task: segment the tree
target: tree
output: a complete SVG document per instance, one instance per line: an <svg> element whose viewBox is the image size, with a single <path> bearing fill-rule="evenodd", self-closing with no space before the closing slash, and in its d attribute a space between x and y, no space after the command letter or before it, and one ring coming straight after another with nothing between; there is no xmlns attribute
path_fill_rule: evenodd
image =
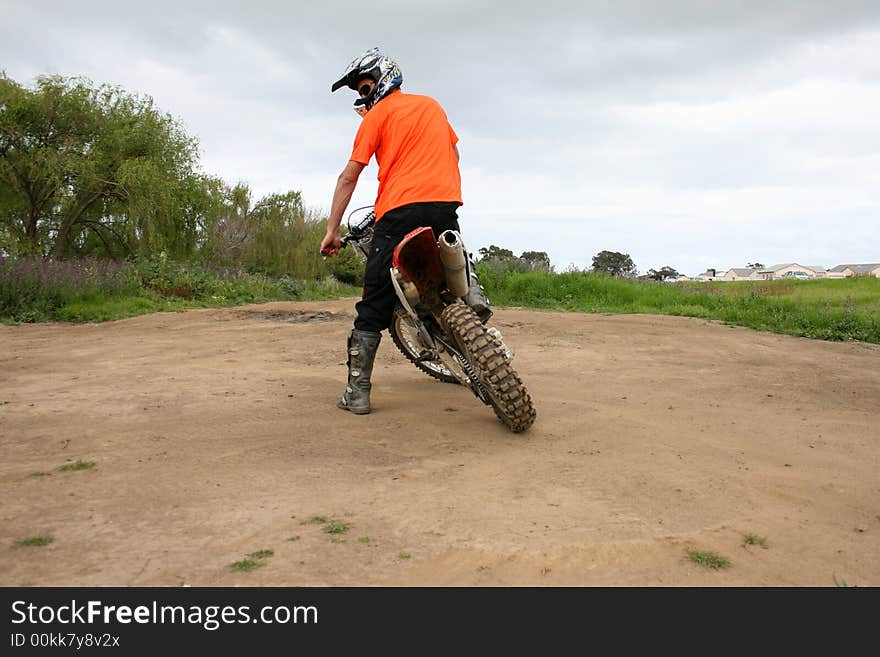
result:
<svg viewBox="0 0 880 657"><path fill-rule="evenodd" d="M528 266L530 270L546 271L548 272L552 270L549 255L545 252L527 251L522 253L519 259Z"/></svg>
<svg viewBox="0 0 880 657"><path fill-rule="evenodd" d="M668 278L676 278L680 275L673 267L665 266L659 270L649 269L647 273L648 278L662 282Z"/></svg>
<svg viewBox="0 0 880 657"><path fill-rule="evenodd" d="M766 266L764 264L757 262L753 263L749 263L747 264L747 268L754 269L762 269Z"/></svg>
<svg viewBox="0 0 880 657"><path fill-rule="evenodd" d="M219 179L211 189L214 202L202 225L202 237L201 256L217 265L232 266L241 264L243 257L252 247L252 243L258 228L258 220L254 214L255 209L252 205L250 188L245 184L240 183L231 188Z"/></svg>
<svg viewBox="0 0 880 657"><path fill-rule="evenodd" d="M169 255L186 256L196 249L200 211L208 201L205 180L196 173L197 145L171 116L159 113L151 98L132 95L117 86L95 86L86 78L38 77L34 89L27 89L0 73L0 225L11 238L10 251L16 254L50 255L54 257L93 254L114 257L139 252L167 251Z"/></svg>
<svg viewBox="0 0 880 657"><path fill-rule="evenodd" d="M636 268L630 256L622 253L608 251L602 251L592 258L592 267L593 271L606 273L612 276L631 277L636 274Z"/></svg>
<svg viewBox="0 0 880 657"><path fill-rule="evenodd" d="M479 262L492 267L512 272L541 271L552 271L549 257L546 252L530 251L525 251L518 257L510 250L494 245L487 247L479 248L480 257Z"/></svg>
<svg viewBox="0 0 880 657"><path fill-rule="evenodd" d="M482 261L493 261L496 263L508 262L516 259L512 251L507 249L504 249L495 245L491 245L487 248L483 247L478 250Z"/></svg>

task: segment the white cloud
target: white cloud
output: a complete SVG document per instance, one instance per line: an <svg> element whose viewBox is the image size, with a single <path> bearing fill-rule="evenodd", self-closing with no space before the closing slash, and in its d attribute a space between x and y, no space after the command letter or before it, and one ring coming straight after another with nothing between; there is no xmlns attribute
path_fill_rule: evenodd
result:
<svg viewBox="0 0 880 657"><path fill-rule="evenodd" d="M465 239L471 248L496 244L516 251L546 250L557 267L588 265L594 253L607 248L630 253L642 271L667 264L692 275L705 268L788 261L833 266L842 262L880 260L880 63L880 2L851 0L705 2L674 0L655 5L634 0L571 2L373 2L365 22L362 3L164 2L130 6L114 2L7 2L0 58L8 75L24 83L41 73L81 75L153 96L160 108L177 116L201 144L203 168L232 182L247 181L257 195L300 189L308 205L328 208L335 181L348 156L357 124L350 93L329 93L329 85L356 54L373 45L383 46L403 67L406 90L432 95L442 102L461 140L464 205L460 212ZM362 174L351 208L371 202L377 188L375 164Z"/></svg>

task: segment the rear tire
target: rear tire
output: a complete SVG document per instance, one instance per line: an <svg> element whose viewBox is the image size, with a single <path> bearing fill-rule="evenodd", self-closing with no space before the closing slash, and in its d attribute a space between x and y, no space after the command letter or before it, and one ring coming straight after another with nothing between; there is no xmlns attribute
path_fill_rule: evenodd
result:
<svg viewBox="0 0 880 657"><path fill-rule="evenodd" d="M483 389L486 393L497 416L514 433L523 432L530 428L536 419L536 412L525 386L506 355L505 348L486 329L474 311L465 304L455 303L444 309L442 317L450 333L478 375Z"/></svg>
<svg viewBox="0 0 880 657"><path fill-rule="evenodd" d="M392 320L389 330L392 340L401 353L420 370L433 378L445 383L460 384L459 380L443 361L417 361L420 348L417 331L405 309L399 303L395 308L392 316Z"/></svg>

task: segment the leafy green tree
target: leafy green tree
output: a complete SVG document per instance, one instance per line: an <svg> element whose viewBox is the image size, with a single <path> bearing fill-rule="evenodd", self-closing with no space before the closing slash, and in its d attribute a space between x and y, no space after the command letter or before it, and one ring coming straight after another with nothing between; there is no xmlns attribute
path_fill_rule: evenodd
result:
<svg viewBox="0 0 880 657"><path fill-rule="evenodd" d="M628 254L603 250L592 258L592 270L606 273L612 276L625 277L631 277L636 275L636 268L631 258Z"/></svg>
<svg viewBox="0 0 880 657"><path fill-rule="evenodd" d="M493 261L497 263L509 262L515 259L514 253L510 250L499 247L495 245L491 245L488 247L483 247L478 250L482 261Z"/></svg>
<svg viewBox="0 0 880 657"><path fill-rule="evenodd" d="M115 86L95 85L85 78L38 77L33 89L27 89L0 73L0 214L1 236L10 238L9 252L60 257L91 254L115 257L164 250L175 256L191 255L197 246L199 215L209 201L206 179L196 174L197 145L171 116L158 112L151 98L132 95Z"/></svg>
<svg viewBox="0 0 880 657"><path fill-rule="evenodd" d="M242 183L230 188L221 183L215 190L218 202L214 204L205 227L205 237L201 252L202 258L219 266L244 269L250 272L274 276L287 275L302 279L316 280L331 274L341 281L352 284L363 283L364 264L353 250L345 249L336 257L324 260L320 254L320 243L326 231L326 218L305 209L300 192L293 191L270 195L254 203L249 187Z"/></svg>
<svg viewBox="0 0 880 657"><path fill-rule="evenodd" d="M747 268L754 269L762 269L766 266L764 264L759 262L754 262L756 263L749 263L747 264Z"/></svg>
<svg viewBox="0 0 880 657"><path fill-rule="evenodd" d="M546 252L528 251L522 253L519 259L528 265L529 268L533 270L544 271L550 272L552 269L549 256Z"/></svg>
<svg viewBox="0 0 880 657"><path fill-rule="evenodd" d="M547 271L552 271L549 257L546 252L530 251L523 252L518 258L511 250L502 248L495 245L478 249L480 256L479 263L508 271L520 272L532 270Z"/></svg>
<svg viewBox="0 0 880 657"><path fill-rule="evenodd" d="M647 273L648 278L659 281L663 281L669 278L676 278L680 275L673 267L665 266L659 270L649 269Z"/></svg>

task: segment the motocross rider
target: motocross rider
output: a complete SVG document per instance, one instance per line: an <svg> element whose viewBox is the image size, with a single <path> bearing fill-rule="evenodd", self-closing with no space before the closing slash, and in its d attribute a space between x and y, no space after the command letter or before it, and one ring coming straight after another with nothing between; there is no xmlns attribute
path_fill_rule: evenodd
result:
<svg viewBox="0 0 880 657"><path fill-rule="evenodd" d="M372 368L382 331L390 326L396 297L389 273L394 249L408 232L422 226L430 226L436 236L448 229L459 231L457 209L462 203L459 165L458 138L439 103L428 96L404 93L401 89L403 77L398 65L376 48L372 48L350 63L341 78L331 85L331 93L346 86L359 94L353 108L362 118L349 160L337 181L325 236L321 244L321 253L334 256L340 249L340 224L362 171L374 154L378 165L379 188L375 204L376 222L366 266L362 298L356 305L354 327L347 338L348 378L345 390L336 403L338 407L356 414L369 414ZM477 280L472 258L469 253L470 288L464 299L486 323L492 313L488 300Z"/></svg>

